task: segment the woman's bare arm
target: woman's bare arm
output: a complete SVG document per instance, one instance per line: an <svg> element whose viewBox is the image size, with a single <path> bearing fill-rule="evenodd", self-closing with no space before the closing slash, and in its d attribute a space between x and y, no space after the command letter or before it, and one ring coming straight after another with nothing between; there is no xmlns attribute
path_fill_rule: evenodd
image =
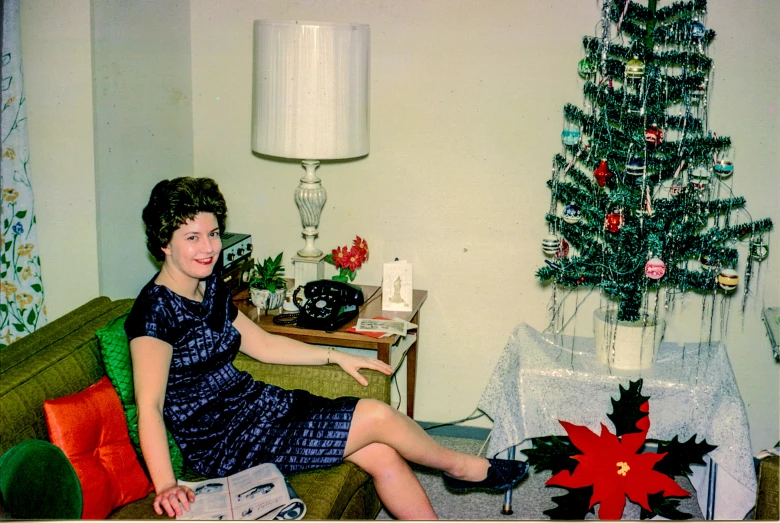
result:
<svg viewBox="0 0 780 523"><path fill-rule="evenodd" d="M144 336L132 340L130 346L133 368L135 395L138 412L139 437L143 456L150 474L157 495L154 502L154 508L157 514L163 515L163 510L171 517L182 515L182 508L188 511L190 502L194 501L196 495L188 488L178 486L172 466L163 416L163 406L172 353L172 346L154 337Z"/></svg>
<svg viewBox="0 0 780 523"><path fill-rule="evenodd" d="M239 311L237 318L233 322L234 327L240 332L242 339L240 351L257 360L266 363L293 365L322 365L330 363L338 364L343 370L355 378L360 384L366 386L368 382L358 371L362 368L376 370L388 375L392 375L392 369L389 365L374 358L365 358L326 348L318 347L266 332Z"/></svg>

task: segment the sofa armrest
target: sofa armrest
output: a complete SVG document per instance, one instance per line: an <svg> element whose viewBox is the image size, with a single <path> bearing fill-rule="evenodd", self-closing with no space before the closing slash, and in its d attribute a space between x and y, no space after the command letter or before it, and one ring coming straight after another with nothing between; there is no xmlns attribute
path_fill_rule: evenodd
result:
<svg viewBox="0 0 780 523"><path fill-rule="evenodd" d="M361 373L368 381L368 386L364 387L357 382L354 378L346 373L337 365L306 366L279 365L262 363L247 356L240 352L234 362L236 368L249 372L255 379L290 390L299 389L306 390L314 394L330 398L345 396L377 399L390 404L390 377L376 371L362 369Z"/></svg>

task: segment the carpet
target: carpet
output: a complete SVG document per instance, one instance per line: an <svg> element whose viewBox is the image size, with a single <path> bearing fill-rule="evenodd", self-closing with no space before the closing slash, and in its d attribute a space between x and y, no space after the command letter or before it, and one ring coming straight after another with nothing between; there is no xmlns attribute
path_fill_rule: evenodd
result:
<svg viewBox="0 0 780 523"><path fill-rule="evenodd" d="M524 479L513 490L512 501L513 515L501 515L504 497L504 493L474 492L456 492L448 490L444 485L439 472L429 468L413 465L415 473L426 491L434 509L440 519L451 520L550 520L543 512L557 506L550 498L566 493L565 489L554 487L546 487L545 482L552 476L548 470L536 474L532 468ZM479 454L484 442L480 440L433 435L434 439L446 447L471 454ZM677 478L678 483L693 495L689 498L683 498L678 508L682 511L692 514L694 520L704 519L697 503L694 490L687 478ZM640 507L628 501L623 519L639 520ZM376 519L381 520L395 519L382 508ZM588 514L586 519L598 519L592 514Z"/></svg>

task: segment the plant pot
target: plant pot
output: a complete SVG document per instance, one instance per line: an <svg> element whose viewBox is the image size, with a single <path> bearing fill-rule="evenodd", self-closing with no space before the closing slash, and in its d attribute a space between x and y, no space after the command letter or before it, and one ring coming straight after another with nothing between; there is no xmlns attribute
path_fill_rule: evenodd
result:
<svg viewBox="0 0 780 523"><path fill-rule="evenodd" d="M277 288L273 294L267 289L250 288L251 302L260 310L266 311L280 308L284 302L286 294L286 287Z"/></svg>
<svg viewBox="0 0 780 523"><path fill-rule="evenodd" d="M617 311L613 309L601 308L594 312L594 331L596 346L596 356L598 361L615 369L632 370L646 369L652 366L664 334L665 322L649 315L646 321L639 320L634 322L622 321L617 321Z"/></svg>

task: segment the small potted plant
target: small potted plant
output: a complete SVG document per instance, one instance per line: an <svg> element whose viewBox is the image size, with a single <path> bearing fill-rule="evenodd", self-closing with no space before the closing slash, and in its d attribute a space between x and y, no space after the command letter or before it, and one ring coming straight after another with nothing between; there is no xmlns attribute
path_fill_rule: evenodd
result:
<svg viewBox="0 0 780 523"><path fill-rule="evenodd" d="M275 258L268 257L262 262L258 261L253 268L249 283L251 299L252 303L260 310L267 311L280 308L285 300L286 290L286 281L284 277L284 273L285 269L282 265L282 261L283 253L279 253Z"/></svg>

